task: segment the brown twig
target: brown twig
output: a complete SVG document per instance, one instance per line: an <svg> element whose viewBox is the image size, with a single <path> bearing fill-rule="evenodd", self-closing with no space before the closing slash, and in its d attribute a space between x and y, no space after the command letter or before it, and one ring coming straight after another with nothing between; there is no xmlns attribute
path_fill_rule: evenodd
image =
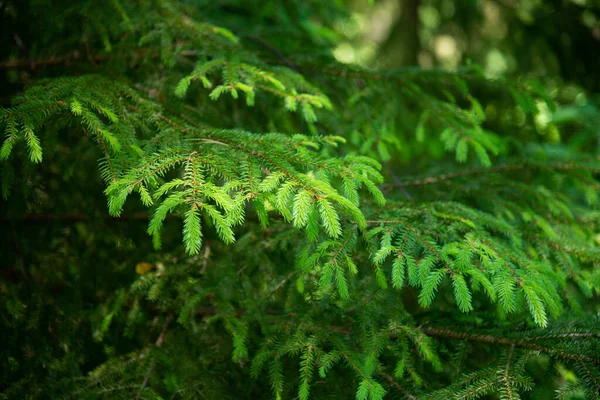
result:
<svg viewBox="0 0 600 400"><path fill-rule="evenodd" d="M398 383L393 377L388 374L384 372L381 372L381 375L387 380L390 385L396 389L405 396L405 398L409 399L410 400L416 400L418 399L414 396Z"/></svg>
<svg viewBox="0 0 600 400"><path fill-rule="evenodd" d="M585 362L600 365L600 359L596 359L585 355L568 353L558 349L544 347L528 341L528 339L514 339L486 334L479 334L466 332L454 331L446 328L432 327L425 326L420 329L428 336L469 341L494 345L509 346L513 346L517 348L526 349L557 356L562 358L581 362Z"/></svg>
<svg viewBox="0 0 600 400"><path fill-rule="evenodd" d="M151 217L151 215L145 212L139 212L135 213L125 214L117 217L106 214L100 216L80 214L32 214L17 216L0 216L0 222L13 222L38 223L44 223L59 222L66 223L89 222L103 220L106 222L116 222L143 221L148 221ZM165 220L181 220L180 216L173 214L168 214ZM251 215L244 218L248 221L258 221L257 217ZM272 218L277 218L277 216L273 216Z"/></svg>
<svg viewBox="0 0 600 400"><path fill-rule="evenodd" d="M34 70L39 67L60 65L72 63L82 63L89 62L95 65L97 63L114 59L126 57L132 54L134 58L142 57L148 54L151 49L143 48L133 52L125 53L117 53L109 55L105 54L84 57L83 58L78 50L74 51L71 53L59 56L53 56L46 59L36 60L29 60L19 59L0 62L0 69L27 69ZM198 55L197 51L190 50L180 52L179 55L186 57L194 57ZM160 54L152 54L152 58L159 58Z"/></svg>
<svg viewBox="0 0 600 400"><path fill-rule="evenodd" d="M169 314L166 318L160 333L155 343L156 348L160 348L164 341L166 331L169 324L173 318L173 314ZM149 380L150 376L154 369L155 365L155 361L153 358L145 376L143 382L140 387L140 390L145 388Z"/></svg>
<svg viewBox="0 0 600 400"><path fill-rule="evenodd" d="M105 215L99 216L80 214L32 214L20 216L0 216L0 221L8 221L32 223L62 222L66 223L89 222L87 221L102 220L112 222L144 221L147 221L151 216L147 213L142 212L140 213L125 214L118 217L114 217L110 215ZM168 216L169 219L177 218L174 216Z"/></svg>
<svg viewBox="0 0 600 400"><path fill-rule="evenodd" d="M285 284L290 278L296 274L296 271L291 271L288 275L273 288L270 293L271 294L275 292Z"/></svg>
<svg viewBox="0 0 600 400"><path fill-rule="evenodd" d="M566 163L542 165L538 165L525 163L520 163L516 164L501 164L493 167L485 168L479 168L471 169L420 179L409 181L402 181L400 185L407 186L420 186L439 183L444 181L462 177L480 174L502 172L521 170L529 168L534 169L541 169L561 171L566 171L579 169L597 172L597 168L580 167L571 163ZM390 188L396 186L396 184L384 184L381 188Z"/></svg>

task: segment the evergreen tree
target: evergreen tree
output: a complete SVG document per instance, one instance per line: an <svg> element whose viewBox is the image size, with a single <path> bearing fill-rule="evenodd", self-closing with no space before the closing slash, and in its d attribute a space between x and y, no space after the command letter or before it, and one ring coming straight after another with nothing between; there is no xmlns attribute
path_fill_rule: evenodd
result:
<svg viewBox="0 0 600 400"><path fill-rule="evenodd" d="M78 0L0 1L2 88L0 160L1 207L0 398L291 399L520 399L595 399L600 397L600 235L598 198L600 163L595 117L565 105L559 89L574 90L572 70L549 91L545 78L488 77L482 68L470 64L454 69L405 67L380 69L338 62L332 52L344 39L344 25L353 19L352 5L339 1ZM596 82L589 62L581 82ZM596 7L581 10L596 18Z"/></svg>

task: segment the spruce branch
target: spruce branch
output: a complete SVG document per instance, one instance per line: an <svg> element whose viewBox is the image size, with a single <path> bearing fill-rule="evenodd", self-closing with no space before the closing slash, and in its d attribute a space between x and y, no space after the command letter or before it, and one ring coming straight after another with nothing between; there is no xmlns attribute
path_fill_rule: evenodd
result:
<svg viewBox="0 0 600 400"><path fill-rule="evenodd" d="M575 354L567 352L563 350L542 346L525 339L512 339L505 337L497 336L486 334L480 334L451 330L447 328L433 327L422 326L421 330L428 336L460 340L466 340L481 343L526 349L540 352L566 359L574 361L582 362L600 365L600 359L581 354Z"/></svg>

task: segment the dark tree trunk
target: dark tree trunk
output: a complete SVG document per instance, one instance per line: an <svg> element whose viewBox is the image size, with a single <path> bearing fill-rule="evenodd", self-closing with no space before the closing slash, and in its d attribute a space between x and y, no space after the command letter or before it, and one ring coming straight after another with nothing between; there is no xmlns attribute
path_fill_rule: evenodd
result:
<svg viewBox="0 0 600 400"><path fill-rule="evenodd" d="M418 14L419 0L398 0L399 4L400 13L393 26L388 37L380 47L380 57L383 61L384 66L389 67L397 67L417 64L420 47L419 34L419 18Z"/></svg>

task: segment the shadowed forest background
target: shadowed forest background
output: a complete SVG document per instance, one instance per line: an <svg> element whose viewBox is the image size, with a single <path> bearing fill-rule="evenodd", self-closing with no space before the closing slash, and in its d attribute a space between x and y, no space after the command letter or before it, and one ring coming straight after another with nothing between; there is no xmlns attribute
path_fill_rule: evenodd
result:
<svg viewBox="0 0 600 400"><path fill-rule="evenodd" d="M274 1L201 0L0 0L0 399L461 399L600 399L600 2L595 0L330 0Z"/></svg>

